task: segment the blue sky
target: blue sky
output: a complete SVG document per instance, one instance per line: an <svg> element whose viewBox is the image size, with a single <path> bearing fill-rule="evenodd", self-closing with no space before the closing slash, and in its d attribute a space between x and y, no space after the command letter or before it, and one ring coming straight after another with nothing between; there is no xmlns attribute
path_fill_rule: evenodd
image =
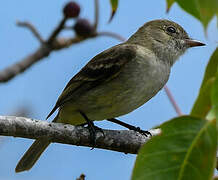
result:
<svg viewBox="0 0 218 180"><path fill-rule="evenodd" d="M155 19L165 18L175 21L184 27L191 37L205 42L208 46L190 49L174 66L169 80L168 85L176 99L183 113L189 113L197 94L203 75L205 67L218 42L218 34L216 26L216 19L214 18L209 25L207 39L205 36L202 25L199 21L183 11L175 3L168 14L165 13L166 7L165 1L160 0L156 1L143 1L137 2L130 0L120 0L119 8L113 20L110 24L107 23L110 16L109 0L100 2L100 18L99 31L112 31L118 33L127 38L146 22ZM0 180L21 180L29 179L33 180L44 179L50 180L61 179L74 179L84 172L89 180L104 179L104 180L117 179L130 179L130 178L136 155L132 155L98 149L90 150L89 148L58 144L52 144L42 156L33 169L27 172L15 174L14 169L19 159L32 142L32 140L11 137L5 138L0 147ZM49 57L41 61L22 74L5 84L0 84L0 114L5 115L10 113L23 106L32 109L31 117L43 120L52 108L61 92L71 77L95 55L108 48L119 43L118 41L107 37L94 38L61 51L52 53ZM25 21L29 21L35 25L44 38L48 37L51 31L61 18L62 14L61 10L66 1L46 1L40 0L36 1L22 0L17 3L11 0L2 0L0 10L0 25L1 31L0 36L1 42L0 46L1 54L0 69L3 69L9 65L14 63L35 50L40 45L28 30L20 28L15 25L16 20ZM148 129L176 116L176 114L163 90L160 93L147 103L133 112L120 118L122 120L128 123L139 126L144 129ZM89 1L78 1L82 8L81 16L89 19L93 22L94 5L93 0ZM95 123L101 127L111 129L123 129L122 127L103 121ZM60 34L63 36L72 36L73 32L67 32Z"/></svg>

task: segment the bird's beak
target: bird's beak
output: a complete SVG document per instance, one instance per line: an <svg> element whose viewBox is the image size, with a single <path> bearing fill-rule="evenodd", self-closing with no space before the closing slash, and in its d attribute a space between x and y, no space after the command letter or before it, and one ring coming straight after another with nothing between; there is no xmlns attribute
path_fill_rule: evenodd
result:
<svg viewBox="0 0 218 180"><path fill-rule="evenodd" d="M201 46L207 45L197 40L189 39L185 39L185 43L190 47Z"/></svg>

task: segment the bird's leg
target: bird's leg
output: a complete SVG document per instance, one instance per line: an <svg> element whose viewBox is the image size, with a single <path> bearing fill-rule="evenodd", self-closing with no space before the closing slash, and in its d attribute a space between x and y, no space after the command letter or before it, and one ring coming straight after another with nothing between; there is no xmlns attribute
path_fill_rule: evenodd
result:
<svg viewBox="0 0 218 180"><path fill-rule="evenodd" d="M108 121L118 124L127 128L130 130L132 130L140 133L146 136L150 135L151 136L153 135L148 131L141 130L140 127L136 127L129 124L123 122L114 118L110 118L112 119L107 119Z"/></svg>
<svg viewBox="0 0 218 180"><path fill-rule="evenodd" d="M105 138L105 136L104 131L100 128L94 125L95 129L99 131L101 131L101 132ZM78 126L86 127L85 126L89 124L87 122L79 125ZM92 121L91 120L91 122L92 122Z"/></svg>
<svg viewBox="0 0 218 180"><path fill-rule="evenodd" d="M104 133L102 129L94 125L93 121L90 120L86 115L86 114L80 111L80 114L83 116L87 123L85 123L82 125L88 124L88 127L87 127L89 131L90 135L90 139L91 143L93 145L93 149L95 147L96 143L96 131L98 131L102 132L103 136L104 134Z"/></svg>

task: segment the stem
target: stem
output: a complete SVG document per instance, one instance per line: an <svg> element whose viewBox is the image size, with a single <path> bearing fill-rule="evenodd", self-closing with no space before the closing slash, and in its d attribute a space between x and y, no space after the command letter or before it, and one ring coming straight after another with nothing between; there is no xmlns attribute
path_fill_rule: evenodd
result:
<svg viewBox="0 0 218 180"><path fill-rule="evenodd" d="M17 26L24 27L28 28L33 34L40 42L42 45L44 42L44 41L40 34L39 33L33 25L28 22L22 22L18 21L16 22Z"/></svg>
<svg viewBox="0 0 218 180"><path fill-rule="evenodd" d="M67 19L68 18L64 17L59 24L52 33L47 42L47 44L52 44L54 40L58 35L60 32L64 27L65 23Z"/></svg>
<svg viewBox="0 0 218 180"><path fill-rule="evenodd" d="M98 31L97 36L108 36L116 39L122 42L126 41L125 40L125 38L118 34L113 32L99 32Z"/></svg>
<svg viewBox="0 0 218 180"><path fill-rule="evenodd" d="M170 90L167 86L166 84L164 87L164 89L169 99L177 114L180 116L182 115L182 113L179 107L176 102L176 101L173 96Z"/></svg>
<svg viewBox="0 0 218 180"><path fill-rule="evenodd" d="M73 126L69 124L55 123L51 123L44 121L31 119L22 117L8 116L0 116L0 135L7 136L20 137L32 139L38 139L42 138L42 139L46 138L50 141L59 143L75 145L80 146L92 147L94 145L90 141L90 134L87 128L79 126ZM137 154L140 147L152 137L147 137L139 133L133 131L125 130L108 130L102 129L104 136L101 132L97 132L96 137L96 148L104 149L133 154ZM150 131L153 136L160 134L160 129L154 129Z"/></svg>
<svg viewBox="0 0 218 180"><path fill-rule="evenodd" d="M95 17L94 28L96 31L99 23L99 4L98 0L95 0Z"/></svg>

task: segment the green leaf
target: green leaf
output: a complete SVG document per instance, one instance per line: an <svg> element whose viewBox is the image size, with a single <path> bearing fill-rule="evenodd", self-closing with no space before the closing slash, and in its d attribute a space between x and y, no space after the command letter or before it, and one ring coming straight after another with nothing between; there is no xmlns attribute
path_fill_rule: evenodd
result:
<svg viewBox="0 0 218 180"><path fill-rule="evenodd" d="M212 108L211 101L211 93L213 85L215 78L212 77L212 78L207 81L201 89L194 105L191 112L191 115L197 117L202 117L202 118L206 117L208 113L211 109Z"/></svg>
<svg viewBox="0 0 218 180"><path fill-rule="evenodd" d="M216 48L216 49L213 53L207 66L206 69L204 76L203 83L202 81L202 86L204 86L204 85L207 81L208 80L212 77L215 77L217 72L218 66L218 48Z"/></svg>
<svg viewBox="0 0 218 180"><path fill-rule="evenodd" d="M213 109L215 110L216 119L218 119L218 72L215 80L215 81L213 85L212 94L211 98L212 100Z"/></svg>
<svg viewBox="0 0 218 180"><path fill-rule="evenodd" d="M192 109L191 114L192 115L196 117L200 117L202 118L206 117L207 113L208 113L212 106L211 101L211 90L216 76L218 65L218 48L217 48L211 57L206 69L203 81L200 89L199 94Z"/></svg>
<svg viewBox="0 0 218 180"><path fill-rule="evenodd" d="M218 130L218 72L217 70L217 75L213 86L212 91L211 99L213 108L212 109L214 113L213 113L215 117L213 118L216 118L216 122L217 132ZM216 168L218 171L218 159L217 157Z"/></svg>
<svg viewBox="0 0 218 180"><path fill-rule="evenodd" d="M109 21L110 23L113 18L116 12L118 5L118 0L110 0L111 8L112 8L111 15Z"/></svg>
<svg viewBox="0 0 218 180"><path fill-rule="evenodd" d="M166 0L167 2L167 10L166 10L168 13L171 7L175 1L176 0Z"/></svg>
<svg viewBox="0 0 218 180"><path fill-rule="evenodd" d="M175 2L177 2L181 8L198 19L200 20L206 30L206 28L207 26L211 19L212 19L216 14L218 18L218 1L216 0L175 0ZM171 6L172 4L169 3L174 3L170 0L167 0L167 4Z"/></svg>
<svg viewBox="0 0 218 180"><path fill-rule="evenodd" d="M215 115L215 117L217 120L217 131L218 129L218 73L217 71L217 75L214 83L212 89L211 99L212 103L212 108Z"/></svg>
<svg viewBox="0 0 218 180"><path fill-rule="evenodd" d="M184 116L182 117L176 118L165 123L160 126L162 132L161 135L154 137L145 144L141 149L138 155L136 160L135 165L132 176L132 180L208 180L212 179L216 161L217 138L216 131L216 120L209 121L196 118L189 116Z"/></svg>

